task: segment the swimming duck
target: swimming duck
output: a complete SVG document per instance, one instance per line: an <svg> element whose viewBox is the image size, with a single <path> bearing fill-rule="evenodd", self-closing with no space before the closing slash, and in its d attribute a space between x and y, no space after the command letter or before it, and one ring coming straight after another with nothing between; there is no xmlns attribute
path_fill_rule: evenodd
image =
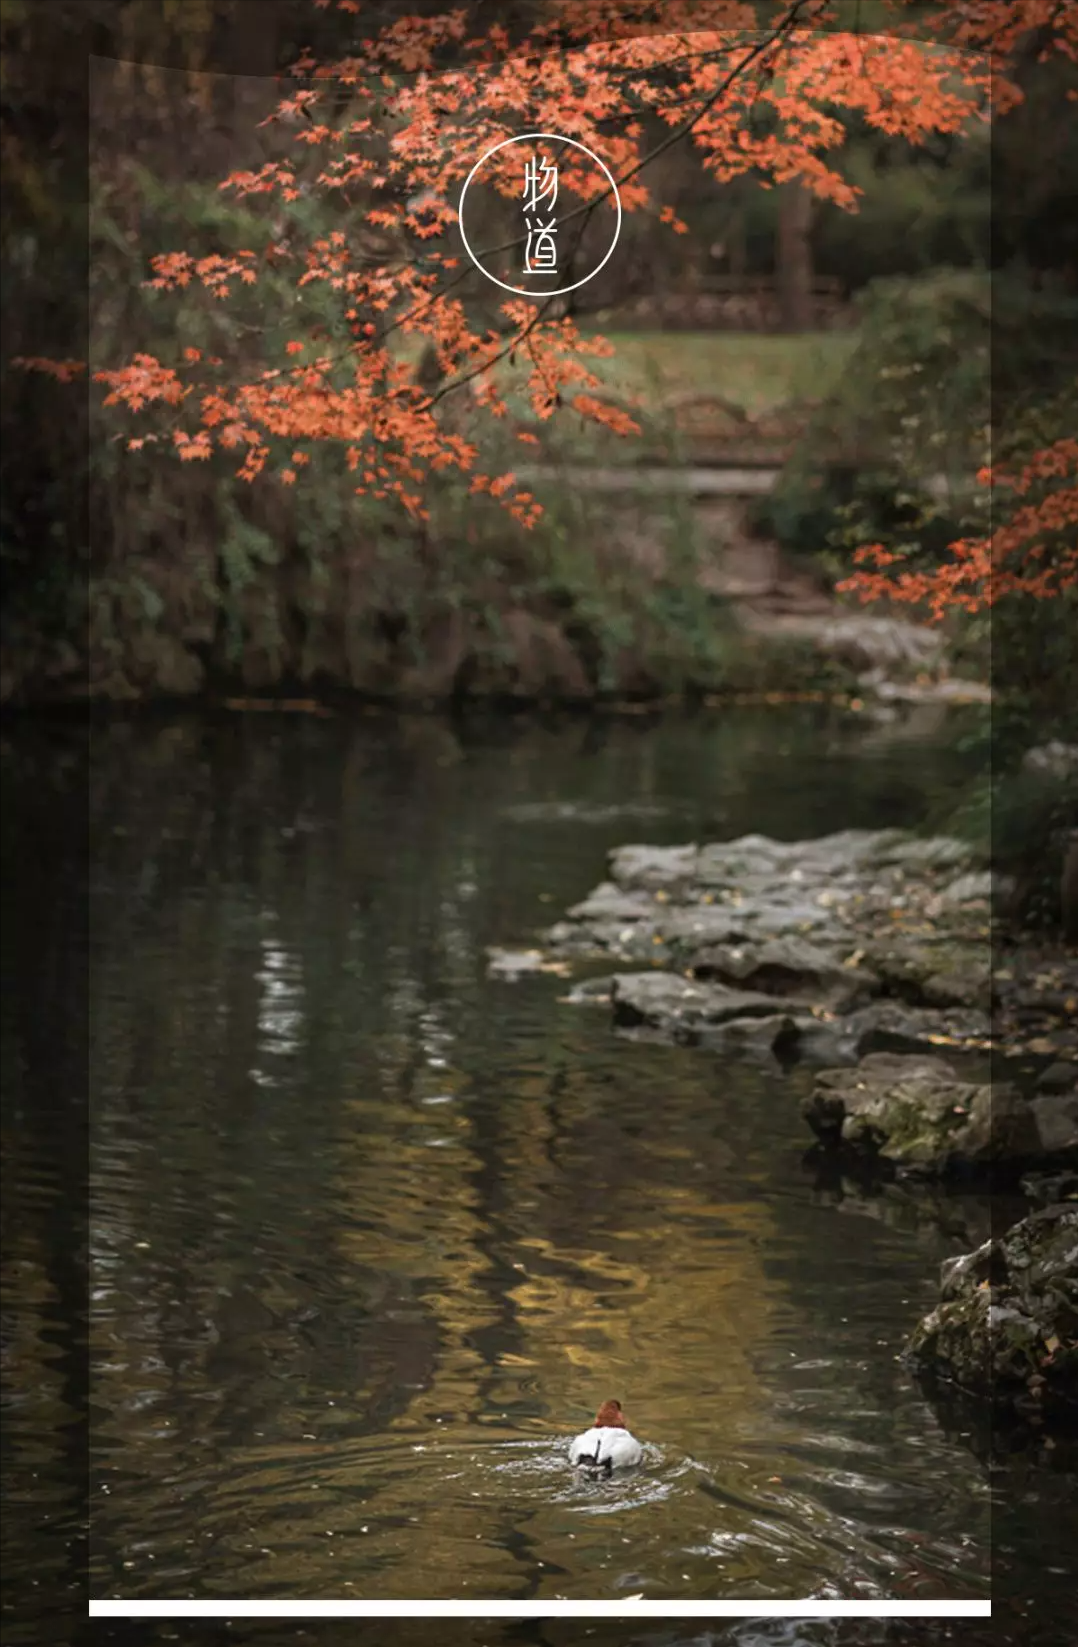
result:
<svg viewBox="0 0 1078 1647"><path fill-rule="evenodd" d="M607 1400L599 1407L594 1426L577 1436L570 1446L569 1460L572 1465L609 1473L616 1467L626 1467L638 1464L643 1456L643 1448L627 1428L620 1402L616 1400Z"/></svg>

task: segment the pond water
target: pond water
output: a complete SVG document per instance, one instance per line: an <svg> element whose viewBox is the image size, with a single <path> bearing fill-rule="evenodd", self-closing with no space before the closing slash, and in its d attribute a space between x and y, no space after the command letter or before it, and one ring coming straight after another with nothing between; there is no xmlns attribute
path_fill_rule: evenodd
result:
<svg viewBox="0 0 1078 1647"><path fill-rule="evenodd" d="M487 980L485 946L525 943L600 879L610 846L769 833L789 840L851 826L919 823L967 778L950 733L915 739L804 709L770 708L677 720L503 721L277 716L113 723L94 731L90 776L90 1593L115 1598L963 1598L989 1595L999 1486L959 1434L946 1433L895 1359L910 1325L933 1301L939 1260L969 1243L929 1223L905 1228L820 1191L797 1104L811 1077L618 1038L602 1010L566 1007L564 977ZM9 1493L28 1510L5 1529L5 1552L43 1588L64 1587L78 1552L80 1220L85 1050L74 1009L80 972L78 830L87 753L75 733L19 727L7 737L6 877L23 916L17 952L6 940L3 1038ZM1073 1584L1064 1480L1026 1471L1007 1509L1014 1597ZM618 1396L647 1451L643 1469L606 1481L575 1480L564 1461L568 1441L606 1396Z"/></svg>

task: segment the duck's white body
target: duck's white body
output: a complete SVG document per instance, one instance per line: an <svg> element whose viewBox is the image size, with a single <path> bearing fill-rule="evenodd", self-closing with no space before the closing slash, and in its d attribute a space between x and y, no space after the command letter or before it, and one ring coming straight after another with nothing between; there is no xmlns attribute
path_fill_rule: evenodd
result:
<svg viewBox="0 0 1078 1647"><path fill-rule="evenodd" d="M612 1468L628 1467L638 1464L643 1456L643 1449L634 1436L623 1426L594 1426L575 1438L570 1446L569 1460L572 1465Z"/></svg>

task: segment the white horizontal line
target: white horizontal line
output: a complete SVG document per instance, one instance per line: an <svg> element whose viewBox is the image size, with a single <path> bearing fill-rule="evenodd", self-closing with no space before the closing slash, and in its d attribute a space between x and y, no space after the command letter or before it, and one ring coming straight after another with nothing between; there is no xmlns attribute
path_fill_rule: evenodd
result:
<svg viewBox="0 0 1078 1647"><path fill-rule="evenodd" d="M561 1617L613 1618L730 1617L874 1617L991 1617L991 1601L885 1601L879 1600L833 1601L814 1599L790 1601L695 1601L647 1600L614 1602L557 1600L551 1601L419 1601L336 1600L329 1601L182 1600L90 1600L89 1617L185 1617L277 1617L300 1618L341 1617L415 1617L508 1618Z"/></svg>

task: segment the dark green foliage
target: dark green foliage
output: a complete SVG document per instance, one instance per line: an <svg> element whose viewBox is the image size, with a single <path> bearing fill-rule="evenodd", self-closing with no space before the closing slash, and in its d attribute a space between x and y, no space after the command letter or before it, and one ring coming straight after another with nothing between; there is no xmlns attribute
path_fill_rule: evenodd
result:
<svg viewBox="0 0 1078 1647"><path fill-rule="evenodd" d="M949 543L964 534L980 535L988 526L988 492L974 480L989 454L989 427L994 425L997 455L1028 451L1068 430L1066 408L1051 405L1078 368L1078 301L1062 283L1033 285L1019 268L989 276L988 271L940 269L917 281L888 280L875 283L862 295L858 344L835 391L824 403L776 489L760 506L756 523L792 551L820 556L831 573L847 572L852 551L862 543L881 542L918 570L940 564Z"/></svg>

